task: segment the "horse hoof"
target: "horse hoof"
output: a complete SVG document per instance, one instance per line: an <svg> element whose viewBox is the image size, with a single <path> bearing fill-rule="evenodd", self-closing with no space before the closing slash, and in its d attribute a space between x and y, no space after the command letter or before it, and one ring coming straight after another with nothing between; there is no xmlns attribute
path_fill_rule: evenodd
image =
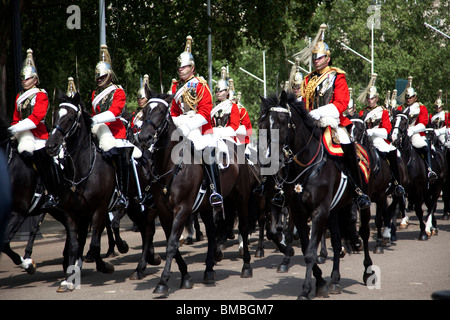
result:
<svg viewBox="0 0 450 320"><path fill-rule="evenodd" d="M105 256L105 258L112 258L118 256L119 254L112 250L113 251L108 251Z"/></svg>
<svg viewBox="0 0 450 320"><path fill-rule="evenodd" d="M341 294L342 292L342 287L338 284L330 284L329 287L329 293L332 294Z"/></svg>
<svg viewBox="0 0 450 320"><path fill-rule="evenodd" d="M132 280L141 280L145 277L143 273L137 270L136 270L130 275L129 279Z"/></svg>
<svg viewBox="0 0 450 320"><path fill-rule="evenodd" d="M431 235L436 236L438 235L438 229L436 228L432 228L431 231Z"/></svg>
<svg viewBox="0 0 450 320"><path fill-rule="evenodd" d="M120 253L124 254L128 252L129 251L129 247L126 241L123 241L121 245L117 245L117 247Z"/></svg>
<svg viewBox="0 0 450 320"><path fill-rule="evenodd" d="M310 300L308 296L300 295L299 295L297 299L298 300Z"/></svg>
<svg viewBox="0 0 450 320"><path fill-rule="evenodd" d="M326 262L326 258L321 256L318 256L317 259L317 263L320 264L324 264Z"/></svg>
<svg viewBox="0 0 450 320"><path fill-rule="evenodd" d="M73 283L69 282L68 282L64 280L60 285L57 290L58 293L72 292L73 291L75 287Z"/></svg>
<svg viewBox="0 0 450 320"><path fill-rule="evenodd" d="M277 269L277 273L287 273L289 269L289 266L285 264L280 264Z"/></svg>
<svg viewBox="0 0 450 320"><path fill-rule="evenodd" d="M191 237L187 237L184 242L185 245L192 245L193 243L193 238Z"/></svg>
<svg viewBox="0 0 450 320"><path fill-rule="evenodd" d="M25 269L28 274L31 275L35 274L36 270L36 263L31 258L31 262L29 266Z"/></svg>
<svg viewBox="0 0 450 320"><path fill-rule="evenodd" d="M215 271L206 271L204 272L203 283L206 284L214 284L215 282Z"/></svg>
<svg viewBox="0 0 450 320"><path fill-rule="evenodd" d="M250 267L245 267L245 265L242 269L241 274L241 278L252 278L253 275L252 270Z"/></svg>
<svg viewBox="0 0 450 320"><path fill-rule="evenodd" d="M107 274L112 274L114 271L114 266L110 263L105 261L102 267L97 266L97 271Z"/></svg>
<svg viewBox="0 0 450 320"><path fill-rule="evenodd" d="M378 244L375 248L373 253L376 254L383 254L384 252L384 250L382 246L378 246Z"/></svg>
<svg viewBox="0 0 450 320"><path fill-rule="evenodd" d="M198 241L202 241L204 240L204 236L202 232L200 232L196 234L196 240Z"/></svg>
<svg viewBox="0 0 450 320"><path fill-rule="evenodd" d="M421 241L425 241L428 240L428 235L426 233L422 233L419 235L419 239L417 240Z"/></svg>
<svg viewBox="0 0 450 320"><path fill-rule="evenodd" d="M160 265L162 260L161 261L161 257L157 254L153 254L155 255L150 255L147 261L150 265L154 265L155 266Z"/></svg>
<svg viewBox="0 0 450 320"><path fill-rule="evenodd" d="M391 239L387 237L388 238L383 238L383 246L388 247L392 246L391 245Z"/></svg>
<svg viewBox="0 0 450 320"><path fill-rule="evenodd" d="M321 286L317 287L316 292L316 297L328 298L329 297L329 293L328 288L325 284L324 286Z"/></svg>
<svg viewBox="0 0 450 320"><path fill-rule="evenodd" d="M192 289L194 285L194 283L192 277L189 275L187 275L182 279L180 288L183 289Z"/></svg>
<svg viewBox="0 0 450 320"><path fill-rule="evenodd" d="M163 296L167 296L169 293L169 287L167 285L163 284L158 284L154 290L153 293L156 294Z"/></svg>
<svg viewBox="0 0 450 320"><path fill-rule="evenodd" d="M263 258L264 256L264 250L262 249L258 249L257 251L256 249L255 256L257 258Z"/></svg>

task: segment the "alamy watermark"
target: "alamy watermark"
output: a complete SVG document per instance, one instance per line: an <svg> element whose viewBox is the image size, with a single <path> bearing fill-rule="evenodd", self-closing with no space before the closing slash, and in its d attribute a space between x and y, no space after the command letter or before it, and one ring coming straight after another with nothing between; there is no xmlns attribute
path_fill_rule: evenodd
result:
<svg viewBox="0 0 450 320"><path fill-rule="evenodd" d="M381 29L381 5L369 5L367 9L367 13L371 14L368 18L366 24L367 28L371 29L373 23L373 28L376 29Z"/></svg>
<svg viewBox="0 0 450 320"><path fill-rule="evenodd" d="M67 7L66 12L66 13L70 15L66 21L66 24L67 28L71 30L76 29L81 29L81 11L79 6L75 5L71 5Z"/></svg>
<svg viewBox="0 0 450 320"><path fill-rule="evenodd" d="M245 149L243 144L235 148L235 141L224 139L218 142L217 138L200 136L192 141L185 137L176 129L172 134L171 141L181 141L171 150L171 159L173 163L194 164L207 164L216 163L226 167L231 164L244 164L249 163L258 164L261 175L273 175L278 172L283 162L279 155L283 155L279 141L279 131L275 129L270 130L270 139L268 139L267 129L260 129L258 136L251 136L252 143ZM206 139L204 145L197 150L194 146L203 143L200 139Z"/></svg>
<svg viewBox="0 0 450 320"><path fill-rule="evenodd" d="M366 287L369 289L381 289L381 270L379 266L375 265L372 265L368 267L366 272L368 273L372 273L368 278L366 283Z"/></svg>

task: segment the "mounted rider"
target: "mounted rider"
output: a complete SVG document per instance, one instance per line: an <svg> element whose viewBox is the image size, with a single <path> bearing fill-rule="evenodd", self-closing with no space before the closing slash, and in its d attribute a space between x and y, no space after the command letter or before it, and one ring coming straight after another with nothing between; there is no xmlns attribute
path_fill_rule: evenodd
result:
<svg viewBox="0 0 450 320"><path fill-rule="evenodd" d="M137 99L138 107L132 114L132 118L129 124L129 126L132 130L134 137L138 138L137 137L140 131L143 121L143 109L147 104L149 99L146 88L149 88L149 78L148 74L145 74L141 85L137 93Z"/></svg>
<svg viewBox="0 0 450 320"><path fill-rule="evenodd" d="M435 102L435 111L434 115L430 116L430 124L435 130L435 134L438 139L441 146L449 147L449 143L447 142L447 138L449 134L450 122L450 116L448 112L444 110L444 106L442 98L442 90L439 90L438 97Z"/></svg>
<svg viewBox="0 0 450 320"><path fill-rule="evenodd" d="M388 110L386 108L377 105L379 97L375 83L378 74L373 74L368 86L364 92L358 97L358 101L362 103L368 103L367 107L360 111L359 115L365 125L367 134L371 139L373 145L381 156L387 159L391 172L392 180L386 192L387 194L391 194L391 189L393 189L395 195L400 196L405 194L405 191L403 187L400 183L400 175L397 156L397 148L390 143L388 139L388 135L392 129L392 125L390 119Z"/></svg>
<svg viewBox="0 0 450 320"><path fill-rule="evenodd" d="M217 83L215 87L215 93L217 100L214 107L211 112L211 121L213 128L214 135L220 138L235 141L236 131L239 127L239 109L236 103L230 99L231 92L229 82L227 79L227 72L226 67L221 67L221 79Z"/></svg>
<svg viewBox="0 0 450 320"><path fill-rule="evenodd" d="M430 143L426 138L425 132L429 119L427 108L421 103L417 101L417 94L412 85L412 76L408 76L408 84L405 90L400 97L400 100L405 103L397 108L403 111L408 117L409 122L408 135L411 139L412 146L417 150L424 160L428 171L428 179L431 184L437 179L436 173L432 170L431 153L432 152Z"/></svg>
<svg viewBox="0 0 450 320"><path fill-rule="evenodd" d="M236 104L238 105L239 111L239 118L240 124L237 130L236 129L236 134L237 142L243 144L245 144L247 147L250 142L250 138L252 134L253 129L252 128L252 124L250 119L249 114L245 107L241 104L241 98L242 94L241 92L237 92L236 99Z"/></svg>
<svg viewBox="0 0 450 320"><path fill-rule="evenodd" d="M126 100L126 95L121 86L113 83L115 77L111 65L111 61L108 50L107 45L101 45L100 55L100 59L95 68L95 77L97 89L92 92L92 122L93 120L92 132L98 139L100 148L103 150L105 156L111 157L115 169L119 196L116 206L116 210L128 207L128 190L130 174L131 157L133 152L136 148L126 139L126 129L123 123L120 119Z"/></svg>
<svg viewBox="0 0 450 320"><path fill-rule="evenodd" d="M324 41L324 33L327 26L323 23L311 46L306 48L300 52L300 60L305 63L312 59L315 70L306 76L302 83L301 90L303 99L306 109L310 111L309 115L318 122L321 127L325 127L330 126L336 129L344 155L344 163L347 169L350 181L355 190L355 199L360 208L364 208L369 207L371 203L369 198L362 190L362 182L357 158L355 145L351 140L346 128L351 122L349 119L343 116L343 112L347 109L349 101L349 92L344 71L335 67L331 67L332 62L330 50L328 46Z"/></svg>
<svg viewBox="0 0 450 320"><path fill-rule="evenodd" d="M203 150L205 162L204 167L209 177L211 190L210 202L213 207L222 208L223 200L221 195L220 174L219 168L215 158L215 151L216 143L212 134L213 130L211 122L212 100L212 96L209 88L204 78L194 76L195 72L195 64L192 52L192 37L187 35L185 49L177 59L177 63L179 80L174 80L172 84L172 93L174 97L172 101L170 112L174 123L184 137L193 142L195 150Z"/></svg>
<svg viewBox="0 0 450 320"><path fill-rule="evenodd" d="M24 91L19 92L16 98L12 122L9 129L14 135L18 142L18 152L23 158L32 162L40 177L47 193L42 209L56 208L59 202L58 195L59 186L60 182L57 165L52 157L48 156L45 148L45 144L49 136L45 123L45 117L47 113L49 105L48 96L46 91L37 87L40 83L39 78L35 64L32 49L28 49L26 58L21 69L21 74L22 84Z"/></svg>

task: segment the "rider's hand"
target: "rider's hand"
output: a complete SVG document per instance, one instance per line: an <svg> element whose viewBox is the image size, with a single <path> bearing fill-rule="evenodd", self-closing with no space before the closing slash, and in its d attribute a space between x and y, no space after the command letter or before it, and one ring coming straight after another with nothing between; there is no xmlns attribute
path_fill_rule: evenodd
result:
<svg viewBox="0 0 450 320"><path fill-rule="evenodd" d="M191 130L190 129L188 125L186 124L183 124L177 128L181 131L181 132L183 136L187 137Z"/></svg>
<svg viewBox="0 0 450 320"><path fill-rule="evenodd" d="M315 120L319 120L321 117L320 113L317 110L317 109L310 111L309 115Z"/></svg>

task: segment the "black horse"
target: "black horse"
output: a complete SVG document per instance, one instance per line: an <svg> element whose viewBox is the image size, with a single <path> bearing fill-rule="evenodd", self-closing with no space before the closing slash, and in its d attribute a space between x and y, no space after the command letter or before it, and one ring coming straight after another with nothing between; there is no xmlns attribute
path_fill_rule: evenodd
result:
<svg viewBox="0 0 450 320"><path fill-rule="evenodd" d="M432 167L438 177L435 182L430 183L427 178L427 169L424 160L417 150L412 145L410 137L408 135L408 130L409 124L408 115L400 111L395 111L393 121L395 125L392 131L392 141L397 148L401 151L402 156L407 164L410 183L404 186L408 195L408 202L414 205L415 212L420 224L419 240L428 240L425 222L423 220L423 212L422 205L424 202L428 210L428 214L427 218L433 219L434 214L441 191L442 187L447 171L445 159L443 152L435 152L432 158Z"/></svg>
<svg viewBox="0 0 450 320"><path fill-rule="evenodd" d="M159 216L167 238L167 259L160 281L154 291L154 294L167 295L169 291L168 283L170 276L170 268L174 257L181 271L181 288L190 288L194 285L192 279L187 270L187 266L179 251L179 240L189 215L195 212L200 212L206 231L208 242L208 248L206 260L206 267L203 282L212 284L215 280L215 273L213 269L215 261L221 259L222 255L216 244L216 225L218 221L224 221L220 210L212 210L208 200L210 191L206 180L203 166L197 162L199 158L192 159L191 148L191 142L185 138L179 143L180 137L170 115L169 99L164 100L152 94L148 104L144 109L144 121L139 134L139 140L144 149L149 149L151 153L150 159L153 182L151 186ZM239 232L242 236L244 245L243 266L241 277L251 277L250 254L248 248L248 201L250 190L248 171L243 160L234 158L239 154L231 150L232 161L227 168L221 170L221 182L224 199L229 197L234 207L224 211L238 212L239 218ZM183 161L186 157L191 160Z"/></svg>
<svg viewBox="0 0 450 320"><path fill-rule="evenodd" d="M376 245L374 249L374 253L383 253L383 247L391 245L391 226L393 223L394 216L397 206L404 209L405 207L405 199L403 195L399 196L392 194L392 202L388 206L388 195L386 194L391 180L391 172L386 158L386 154L381 153L374 147L371 139L367 134L364 122L358 117L355 116L350 119L353 123L351 135L354 140L364 146L368 152L369 156L371 173L369 183L368 194L372 202L376 204L376 211L375 222L377 229L377 234ZM408 183L405 178L409 178L406 166L402 160L397 157L397 165L398 163L401 184ZM384 232L382 231L384 226Z"/></svg>
<svg viewBox="0 0 450 320"><path fill-rule="evenodd" d="M7 224L5 228L2 248L2 252L8 255L14 263L22 268L29 274L34 274L36 271L36 264L31 257L34 242L39 229L40 224L44 218L46 213L41 210L41 206L43 202L44 187L39 181L38 175L36 171L33 167L33 160L28 157L20 155L17 150L17 139L12 139L12 135L8 129L9 125L4 119L0 119L0 140L1 148L6 158L10 182L11 202L8 211L7 220ZM24 256L21 256L11 248L10 243L27 218L30 219L30 225L29 236ZM58 214L58 211L48 210L53 214Z"/></svg>
<svg viewBox="0 0 450 320"><path fill-rule="evenodd" d="M100 255L100 238L108 219L108 209L112 206L115 187L115 171L111 163L104 158L91 133L92 120L90 115L85 109L78 92L72 98L62 94L58 95L61 102L54 112L53 117L54 127L46 144L47 153L53 157L58 156L60 162L64 164L64 168L62 172L63 184L59 189L59 197L61 202L62 222L66 228L67 236L65 248L63 265L66 276L57 291L62 292L73 289L73 272L77 270L68 266L80 266L84 247L86 242L89 226L92 232L90 250L95 261L97 270L104 273L113 273L114 267L109 263L104 261Z"/></svg>
<svg viewBox="0 0 450 320"><path fill-rule="evenodd" d="M286 198L286 202L291 208L291 213L300 236L302 249L305 256L306 268L305 280L299 298L308 300L312 285L312 274L316 279L316 296L327 296L328 292L335 293L341 293L340 285L339 260L341 249L341 236L355 237L355 232L350 228L355 226L348 223L351 214L352 198L352 191L349 187L341 188L345 183L341 169L342 165L327 154L322 143L322 130L316 126L301 102L297 102L294 95L288 95L283 91L279 99L275 96L266 99L262 97L262 107L259 122L259 129L266 129L267 135L266 142L267 150L259 149L274 162L280 164L281 176L284 182L283 187ZM334 255L331 282L328 289L325 281L322 277L322 272L317 264L317 250L323 234L327 226L330 231ZM361 211L361 225L359 230L364 246L364 283L372 274L370 267L372 263L368 250L370 207ZM310 239L308 238L309 230L307 223L311 219Z"/></svg>

